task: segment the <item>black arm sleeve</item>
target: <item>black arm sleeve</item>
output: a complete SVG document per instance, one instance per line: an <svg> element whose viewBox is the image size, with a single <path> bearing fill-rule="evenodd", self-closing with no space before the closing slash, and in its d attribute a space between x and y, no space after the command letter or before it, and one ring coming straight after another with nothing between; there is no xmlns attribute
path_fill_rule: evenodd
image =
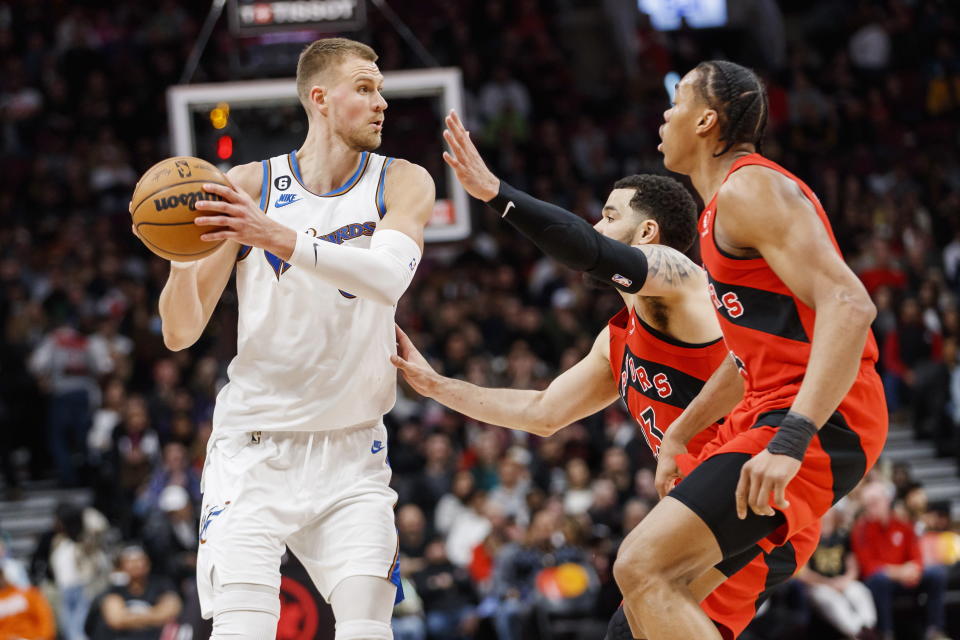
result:
<svg viewBox="0 0 960 640"><path fill-rule="evenodd" d="M519 231L533 242L547 255L569 268L587 273L595 279L609 283L626 293L637 293L645 283L648 268L646 255L639 249L601 235L587 222L578 216L564 209L537 199L501 181L498 195L487 203Z"/></svg>

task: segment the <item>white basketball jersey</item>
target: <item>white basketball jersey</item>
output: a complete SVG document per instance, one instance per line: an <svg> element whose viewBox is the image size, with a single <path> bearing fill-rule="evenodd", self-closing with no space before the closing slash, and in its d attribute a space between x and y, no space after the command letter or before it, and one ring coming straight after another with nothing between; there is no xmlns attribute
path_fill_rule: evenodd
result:
<svg viewBox="0 0 960 640"><path fill-rule="evenodd" d="M329 430L376 422L394 406L397 372L388 359L395 353L394 307L352 295L258 248L243 247L238 256L236 280L239 306L238 351L228 368L229 381L218 395L213 420L214 429L243 430ZM341 187L323 195L310 192L303 184L294 152L262 161L264 173L260 204L265 214L298 231L338 244L369 248L372 234L385 212L383 196L385 170L393 159L364 151L356 173Z"/></svg>

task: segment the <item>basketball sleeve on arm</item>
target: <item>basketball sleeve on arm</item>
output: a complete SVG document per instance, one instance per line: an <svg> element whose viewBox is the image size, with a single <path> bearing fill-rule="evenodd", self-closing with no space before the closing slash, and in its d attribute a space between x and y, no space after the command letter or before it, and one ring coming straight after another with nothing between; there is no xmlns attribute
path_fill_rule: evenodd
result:
<svg viewBox="0 0 960 640"><path fill-rule="evenodd" d="M544 253L571 269L585 272L595 279L610 284L627 293L637 293L643 286L646 280L648 267L646 255L639 249L606 237L598 232L587 222L578 216L560 207L541 201L501 181L498 195L488 202L509 223L538 246Z"/></svg>
<svg viewBox="0 0 960 640"><path fill-rule="evenodd" d="M354 295L394 306L410 284L421 257L421 250L414 240L398 230L384 229L374 232L369 249L339 245L301 233L298 236L294 250L289 260L290 264L314 274L331 284Z"/></svg>

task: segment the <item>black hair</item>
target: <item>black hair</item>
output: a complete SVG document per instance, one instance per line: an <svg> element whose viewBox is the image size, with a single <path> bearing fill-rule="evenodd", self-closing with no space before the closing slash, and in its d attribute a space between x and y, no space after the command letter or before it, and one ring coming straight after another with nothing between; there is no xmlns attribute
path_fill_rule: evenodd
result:
<svg viewBox="0 0 960 640"><path fill-rule="evenodd" d="M721 156L736 144L747 143L753 144L760 153L762 149L762 143L769 112L766 89L763 83L753 70L729 61L721 60L713 60L700 63L694 70L698 71L697 88L705 102L719 113L720 141L725 142L725 146L715 157Z"/></svg>
<svg viewBox="0 0 960 640"><path fill-rule="evenodd" d="M623 177L614 184L614 189L633 189L637 190L628 203L635 211L657 222L660 229L660 243L685 253L693 245L697 231L697 208L692 196L682 184L669 177L656 175L645 174Z"/></svg>

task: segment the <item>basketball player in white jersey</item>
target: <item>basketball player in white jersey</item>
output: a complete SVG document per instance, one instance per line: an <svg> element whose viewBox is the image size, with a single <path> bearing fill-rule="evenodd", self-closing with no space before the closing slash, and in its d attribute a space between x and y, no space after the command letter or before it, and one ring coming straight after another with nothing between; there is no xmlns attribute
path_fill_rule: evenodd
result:
<svg viewBox="0 0 960 640"><path fill-rule="evenodd" d="M434 205L434 183L423 167L371 153L380 145L386 102L380 92L383 80L372 49L354 41L334 37L312 43L299 57L296 88L309 120L308 136L298 151L233 168L226 174L236 189L205 184L204 188L224 199L205 203L196 224L221 227L202 236L207 240L228 240L214 254L194 263L174 263L160 299L164 340L172 350L188 347L201 335L236 263L239 309L238 352L228 368L229 381L217 398L203 482L204 495L197 574L203 614L214 618L212 638L274 639L279 613L280 560L286 546L297 556L336 615L336 640L390 640L390 617L396 594L398 543L393 514L396 494L388 485L387 438L381 417L394 405L396 377L389 357L395 353L394 314L396 303L412 279L422 253L423 230Z"/></svg>

